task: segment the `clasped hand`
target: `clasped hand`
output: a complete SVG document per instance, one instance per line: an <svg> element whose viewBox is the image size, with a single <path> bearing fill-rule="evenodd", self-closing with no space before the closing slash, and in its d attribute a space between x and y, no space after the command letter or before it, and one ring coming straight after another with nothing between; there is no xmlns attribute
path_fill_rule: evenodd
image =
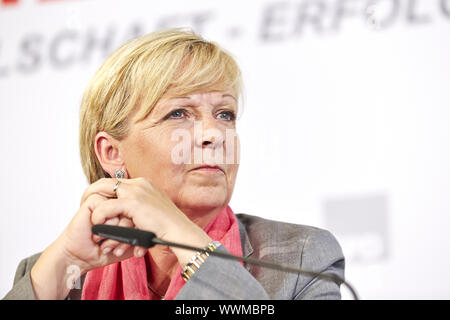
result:
<svg viewBox="0 0 450 320"><path fill-rule="evenodd" d="M113 189L118 179L104 178L90 185L83 194L80 208L63 234L65 252L71 260L78 264L81 269L86 272L92 269L126 259L132 256L141 257L145 254L146 249L104 238L92 234L91 229L94 224L105 224L136 228L154 232L158 238L170 241L179 241L184 232L198 233L200 239L204 242L209 239L202 229L196 225L171 201L167 195L144 178L126 179L119 179L121 183L114 193Z"/></svg>

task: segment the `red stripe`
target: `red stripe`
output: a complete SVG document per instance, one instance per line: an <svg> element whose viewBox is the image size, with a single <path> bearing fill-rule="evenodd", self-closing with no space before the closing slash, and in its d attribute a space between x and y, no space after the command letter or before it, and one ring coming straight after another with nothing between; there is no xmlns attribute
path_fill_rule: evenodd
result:
<svg viewBox="0 0 450 320"><path fill-rule="evenodd" d="M69 0L38 0L38 2L51 2L66 1L71 1Z"/></svg>
<svg viewBox="0 0 450 320"><path fill-rule="evenodd" d="M17 0L1 0L2 4L9 5L17 4L19 1Z"/></svg>

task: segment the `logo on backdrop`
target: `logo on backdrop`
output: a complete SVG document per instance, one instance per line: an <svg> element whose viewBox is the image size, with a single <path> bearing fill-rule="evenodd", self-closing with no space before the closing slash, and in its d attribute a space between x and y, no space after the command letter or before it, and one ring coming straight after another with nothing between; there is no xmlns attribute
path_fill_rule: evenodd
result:
<svg viewBox="0 0 450 320"><path fill-rule="evenodd" d="M50 32L39 31L39 27L30 25L30 31L22 34L9 33L6 37L0 35L0 81L14 74L23 75L35 74L47 68L54 69L63 69L93 63L98 64L117 47L128 40L153 30L181 26L189 27L201 34L210 30L217 31L228 41L254 41L263 45L278 44L289 42L300 42L305 37L320 37L327 38L357 27L378 32L383 31L400 24L413 26L428 25L439 20L450 21L450 0L370 0L361 1L337 0L267 1L255 4L255 9L251 12L257 15L257 23L253 29L244 21L240 24L234 24L222 26L217 25L221 12L220 8L208 8L187 13L182 11L160 16L150 25L142 23L149 18L124 19L115 24L92 21L85 21L86 18L77 6L78 1L71 0L69 5L60 15L66 18ZM2 15L7 15L9 9L20 10L23 4L47 4L65 2L69 4L69 0L0 0L0 9L5 9Z"/></svg>
<svg viewBox="0 0 450 320"><path fill-rule="evenodd" d="M359 196L328 199L324 202L323 209L325 223L327 228L335 234L344 249L344 253L345 257L355 263L368 264L388 259L389 255L389 213L388 196L385 194L372 194L374 195Z"/></svg>

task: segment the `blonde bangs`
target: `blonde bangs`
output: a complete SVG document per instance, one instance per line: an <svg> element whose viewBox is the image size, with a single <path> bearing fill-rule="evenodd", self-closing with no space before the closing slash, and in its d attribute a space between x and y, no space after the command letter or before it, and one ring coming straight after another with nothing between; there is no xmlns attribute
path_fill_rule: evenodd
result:
<svg viewBox="0 0 450 320"><path fill-rule="evenodd" d="M228 89L232 89L237 99L241 93L242 87L240 70L233 58L216 44L204 41L200 41L197 37L194 41L186 43L180 43L180 46L173 46L168 54L160 57L153 57L153 63L145 64L147 68L154 64L163 67L159 70L152 69L148 74L155 73L160 75L158 82L152 77L147 77L140 82L141 87L139 91L148 93L141 97L141 108L136 117L136 121L141 120L147 116L162 96L168 98L188 95L197 92L203 92L220 91Z"/></svg>

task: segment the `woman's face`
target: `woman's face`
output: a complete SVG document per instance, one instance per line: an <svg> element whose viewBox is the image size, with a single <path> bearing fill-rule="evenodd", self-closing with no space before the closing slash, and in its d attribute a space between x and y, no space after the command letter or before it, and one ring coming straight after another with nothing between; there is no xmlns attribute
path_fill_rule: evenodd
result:
<svg viewBox="0 0 450 320"><path fill-rule="evenodd" d="M237 101L231 90L192 94L185 97L169 98L162 98L147 117L142 121L131 124L129 132L126 138L120 141L119 150L130 178L144 177L168 194L172 201L184 212L198 212L209 211L225 207L231 198L238 168L239 156L238 152L239 148L238 139L236 133L235 118L237 113Z"/></svg>

